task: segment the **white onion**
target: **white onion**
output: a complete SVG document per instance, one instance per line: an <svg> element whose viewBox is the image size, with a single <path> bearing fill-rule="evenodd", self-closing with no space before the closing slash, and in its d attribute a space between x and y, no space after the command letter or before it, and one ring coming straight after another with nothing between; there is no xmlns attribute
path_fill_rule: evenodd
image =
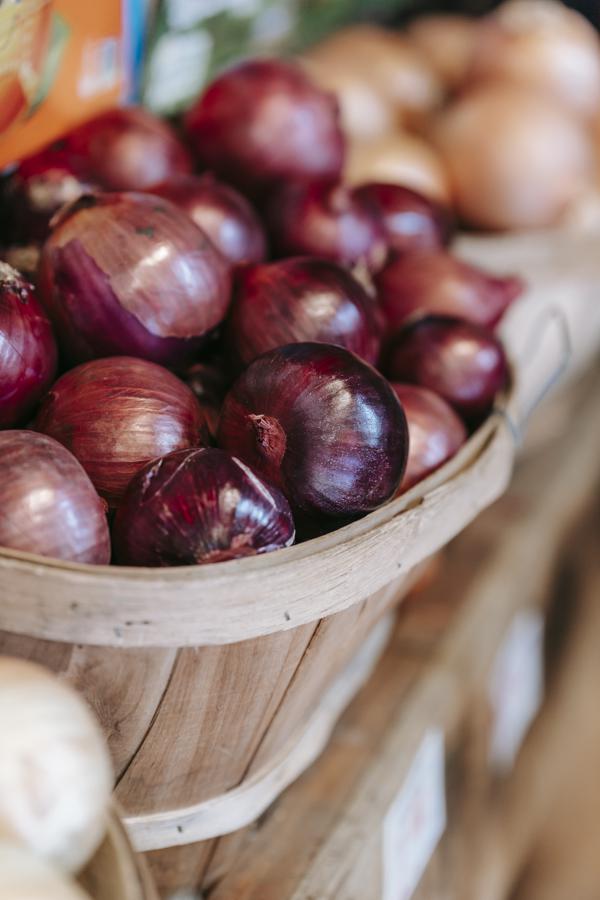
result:
<svg viewBox="0 0 600 900"><path fill-rule="evenodd" d="M453 90L462 84L470 67L478 31L477 20L466 16L450 14L433 14L415 19L407 29L407 34L410 39L421 51L448 89Z"/></svg>
<svg viewBox="0 0 600 900"><path fill-rule="evenodd" d="M56 870L47 862L22 848L6 843L0 843L0 900L90 900L89 896L67 876Z"/></svg>
<svg viewBox="0 0 600 900"><path fill-rule="evenodd" d="M450 195L448 178L442 162L436 150L421 137L403 132L395 132L373 142L351 143L348 149L345 170L345 179L354 186L366 182L379 182L399 184L413 189L439 202L447 203Z"/></svg>
<svg viewBox="0 0 600 900"><path fill-rule="evenodd" d="M498 79L537 89L554 100L564 104L573 111L588 116L596 113L600 105L600 41L594 28L581 14L554 0L508 0L482 22L475 48L471 73L473 79Z"/></svg>
<svg viewBox="0 0 600 900"><path fill-rule="evenodd" d="M0 663L0 831L66 871L76 871L89 859L98 846L105 832L108 807L113 784L111 763L99 726L84 701L75 691L42 668L27 661L3 657Z"/></svg>
<svg viewBox="0 0 600 900"><path fill-rule="evenodd" d="M434 138L449 172L455 206L460 215L472 225L492 229L514 229L546 226L558 221L568 208L587 187L591 176L592 157L589 137L577 120L539 95L509 85L489 84L471 92L449 107L439 118L434 129Z"/></svg>

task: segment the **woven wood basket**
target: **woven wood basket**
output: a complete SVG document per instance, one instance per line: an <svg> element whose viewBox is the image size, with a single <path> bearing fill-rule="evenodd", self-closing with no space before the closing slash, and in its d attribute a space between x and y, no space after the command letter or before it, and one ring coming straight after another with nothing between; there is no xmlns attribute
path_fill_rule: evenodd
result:
<svg viewBox="0 0 600 900"><path fill-rule="evenodd" d="M416 578L420 566L501 494L509 480L520 432L537 400L565 369L578 343L562 289L532 279L532 289L515 307L502 329L513 365L513 383L497 409L448 465L401 497L363 519L326 536L269 555L202 567L155 570L77 566L0 550L0 652L35 659L61 674L85 694L105 727L118 776L117 796L136 847L145 851L204 841L234 830L253 820L321 749L340 705L330 704L326 727L311 727L327 702L329 688L383 615L402 598ZM508 253L498 252L498 265L534 274L543 268L536 256L520 266ZM484 252L471 240L462 248L483 261ZM188 877L176 867L171 888L185 885ZM490 244L505 246L504 239L482 245L489 257Z"/></svg>
<svg viewBox="0 0 600 900"><path fill-rule="evenodd" d="M133 850L126 832L115 811L112 811L105 839L95 855L80 876L79 881L93 900L158 900L158 896L153 885L144 859Z"/></svg>

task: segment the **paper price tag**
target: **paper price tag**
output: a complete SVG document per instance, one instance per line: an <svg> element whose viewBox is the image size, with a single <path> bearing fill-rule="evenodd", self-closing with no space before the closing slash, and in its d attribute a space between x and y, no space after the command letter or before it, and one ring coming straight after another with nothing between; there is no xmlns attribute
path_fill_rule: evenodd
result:
<svg viewBox="0 0 600 900"><path fill-rule="evenodd" d="M525 736L543 701L544 682L543 645L544 621L540 612L531 610L518 613L514 618L494 662L489 688L489 695L493 716L493 722L490 747L490 763L497 771L508 772L512 767Z"/></svg>
<svg viewBox="0 0 600 900"><path fill-rule="evenodd" d="M433 729L427 732L415 757L404 783L385 816L383 827L383 900L409 900L419 883L430 859L446 827L445 766L444 736L441 730Z"/></svg>

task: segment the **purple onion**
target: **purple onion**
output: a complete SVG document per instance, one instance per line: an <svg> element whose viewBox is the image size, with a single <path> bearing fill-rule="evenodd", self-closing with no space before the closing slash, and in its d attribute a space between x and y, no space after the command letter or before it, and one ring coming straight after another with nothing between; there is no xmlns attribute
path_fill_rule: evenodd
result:
<svg viewBox="0 0 600 900"><path fill-rule="evenodd" d="M447 210L439 204L410 188L394 184L373 182L365 184L354 189L353 196L362 203L370 204L383 223L389 249L395 253L402 254L419 250L433 250L441 248L449 243L453 231L451 219Z"/></svg>

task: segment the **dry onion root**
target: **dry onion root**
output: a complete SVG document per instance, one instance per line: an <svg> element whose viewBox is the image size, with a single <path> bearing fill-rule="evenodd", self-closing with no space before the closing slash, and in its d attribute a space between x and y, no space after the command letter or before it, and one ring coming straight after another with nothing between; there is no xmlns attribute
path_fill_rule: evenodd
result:
<svg viewBox="0 0 600 900"><path fill-rule="evenodd" d="M48 862L39 858L22 848L6 843L0 843L0 900L89 900L88 894L66 876L52 867Z"/></svg>
<svg viewBox="0 0 600 900"><path fill-rule="evenodd" d="M581 14L555 0L508 0L482 22L477 37L470 76L474 80L499 80L538 90L555 102L562 103L573 112L587 116L593 115L600 105L600 42L594 28Z"/></svg>
<svg viewBox="0 0 600 900"><path fill-rule="evenodd" d="M436 14L417 18L407 29L407 36L420 50L449 90L454 90L464 82L470 66L478 32L478 25L475 19L460 15L446 14Z"/></svg>
<svg viewBox="0 0 600 900"><path fill-rule="evenodd" d="M474 226L490 229L519 229L547 226L556 223L589 185L592 165L590 141L579 121L538 94L513 86L494 83L482 86L457 101L439 116L433 130L434 140L450 175L455 208L465 221Z"/></svg>
<svg viewBox="0 0 600 900"><path fill-rule="evenodd" d="M113 784L111 763L99 726L83 700L69 687L59 681L43 668L26 661L5 657L0 660L0 834L23 845L39 856L66 871L78 871L96 850L105 832L107 811Z"/></svg>

